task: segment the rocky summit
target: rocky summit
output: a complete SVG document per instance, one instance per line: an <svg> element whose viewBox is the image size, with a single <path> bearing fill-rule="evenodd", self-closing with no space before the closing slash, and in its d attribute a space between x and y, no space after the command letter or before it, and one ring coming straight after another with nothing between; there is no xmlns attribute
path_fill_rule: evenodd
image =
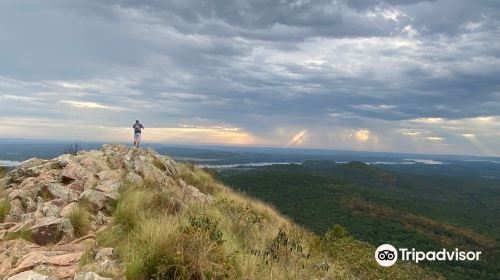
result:
<svg viewBox="0 0 500 280"><path fill-rule="evenodd" d="M150 149L134 149L121 145L103 145L101 150L81 151L74 155L65 154L50 160L34 158L25 161L6 175L1 182L3 186L2 196L11 204L0 225L0 278L8 279L111 279L99 275L98 271L123 271L123 266L113 247L100 247L96 245L96 235L113 222L112 209L124 182L140 184L147 178L156 184L181 194L181 201L190 201L204 203L212 200L211 195L203 193L179 177L176 163L168 157L160 155ZM78 208L85 204L87 216L79 216ZM78 221L83 219L89 222L84 231Z"/></svg>
<svg viewBox="0 0 500 280"><path fill-rule="evenodd" d="M410 263L399 263L389 268L378 267L373 257L374 247L349 235L341 225L334 225L323 236L319 236L288 219L266 204L224 185L217 180L213 170L204 170L188 163L178 163L149 149L135 149L113 144L103 145L100 150L80 151L73 154L64 154L51 160L29 159L8 173L0 169L0 278L12 280L43 279L177 279L185 280L224 279L404 279L439 279L439 276Z"/></svg>

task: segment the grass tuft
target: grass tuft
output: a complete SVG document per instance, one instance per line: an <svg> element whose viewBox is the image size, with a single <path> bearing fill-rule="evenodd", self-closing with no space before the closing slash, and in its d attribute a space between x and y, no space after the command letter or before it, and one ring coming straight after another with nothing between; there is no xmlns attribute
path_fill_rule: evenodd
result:
<svg viewBox="0 0 500 280"><path fill-rule="evenodd" d="M0 201L0 223L4 222L6 217L8 214L10 210L10 202L5 198L1 198Z"/></svg>
<svg viewBox="0 0 500 280"><path fill-rule="evenodd" d="M220 189L219 185L212 174L205 172L201 169L198 168L191 163L186 163L182 164L179 164L178 168L180 177L189 184L194 186L198 188L202 192L206 194L210 194L215 195Z"/></svg>
<svg viewBox="0 0 500 280"><path fill-rule="evenodd" d="M83 207L79 206L75 206L68 214L67 217L70 221L73 227L75 235L78 237L84 235L90 230L92 221L91 217L92 217L90 213Z"/></svg>
<svg viewBox="0 0 500 280"><path fill-rule="evenodd" d="M30 229L26 228L22 228L18 230L17 231L8 233L5 237L5 240L26 239L24 240L31 241L31 238L32 232Z"/></svg>
<svg viewBox="0 0 500 280"><path fill-rule="evenodd" d="M163 161L159 158L155 158L152 163L153 163L153 165L162 171L166 171L167 169L164 161Z"/></svg>

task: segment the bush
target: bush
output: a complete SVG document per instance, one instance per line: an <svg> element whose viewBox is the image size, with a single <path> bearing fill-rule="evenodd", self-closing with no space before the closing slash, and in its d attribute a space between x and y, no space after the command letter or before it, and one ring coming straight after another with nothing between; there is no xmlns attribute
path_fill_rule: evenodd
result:
<svg viewBox="0 0 500 280"><path fill-rule="evenodd" d="M145 186L128 186L122 193L116 205L116 208L114 214L115 219L115 223L123 226L125 230L129 231L135 227L139 224L141 219L145 214L149 207L151 207L154 203L155 191L145 188Z"/></svg>
<svg viewBox="0 0 500 280"><path fill-rule="evenodd" d="M335 242L340 239L346 237L348 237L348 233L346 229L343 227L337 224L335 224L330 230L326 232L323 239L328 243L332 243Z"/></svg>
<svg viewBox="0 0 500 280"><path fill-rule="evenodd" d="M10 202L5 198L1 199L0 200L0 223L5 221L5 218L9 212L10 208Z"/></svg>
<svg viewBox="0 0 500 280"><path fill-rule="evenodd" d="M81 141L75 141L71 143L70 143L66 146L64 150L64 154L66 154L77 155L79 151L83 150L82 149L82 146L80 142Z"/></svg>
<svg viewBox="0 0 500 280"><path fill-rule="evenodd" d="M78 236L82 236L86 234L90 228L90 226L92 221L90 213L83 207L79 206L78 206L74 208L68 213L67 217L70 221L73 227L75 235Z"/></svg>

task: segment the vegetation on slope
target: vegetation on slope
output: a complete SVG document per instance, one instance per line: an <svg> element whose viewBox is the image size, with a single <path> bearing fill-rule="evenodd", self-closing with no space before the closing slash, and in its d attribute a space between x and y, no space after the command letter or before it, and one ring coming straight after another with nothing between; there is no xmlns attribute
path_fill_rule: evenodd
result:
<svg viewBox="0 0 500 280"><path fill-rule="evenodd" d="M3 192L4 194L3 190L5 187L1 181L0 183L0 223L4 222L5 218L7 215L10 209L10 204L7 198L2 196ZM5 175L6 173L4 168L0 166L0 179L2 179Z"/></svg>
<svg viewBox="0 0 500 280"><path fill-rule="evenodd" d="M355 239L347 234L346 230L337 225L322 238L286 219L266 204L238 193L215 181L211 175L188 164L177 165L181 179L197 187L205 193L213 196L213 202L203 204L187 201L175 189L155 184L153 178L146 178L142 184L125 182L120 191L120 197L113 210L114 224L99 234L97 242L101 246L111 246L116 248L119 256L126 264L124 273L127 279L356 279L423 279L438 278L438 276L409 263L401 263L389 268L383 268L377 265L373 257L375 248L367 243Z"/></svg>
<svg viewBox="0 0 500 280"><path fill-rule="evenodd" d="M339 224L346 228L357 239L366 241L376 246L387 242L397 247L414 248L421 250L438 250L444 247L477 250L484 252L481 262L458 262L442 263L422 262L421 265L442 273L451 279L499 279L500 273L499 219L500 191L499 184L477 178L455 178L434 175L430 176L391 173L381 169L358 162L346 164L336 164L329 162L312 161L301 165L280 165L256 168L251 170L224 170L219 175L221 180L237 189L274 205L280 212L285 214L301 225L321 235L328 230L327 225Z"/></svg>

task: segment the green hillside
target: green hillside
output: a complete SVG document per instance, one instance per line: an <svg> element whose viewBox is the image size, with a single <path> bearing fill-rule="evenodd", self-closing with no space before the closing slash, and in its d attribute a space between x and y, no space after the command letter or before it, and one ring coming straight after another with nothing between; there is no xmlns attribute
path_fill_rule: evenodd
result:
<svg viewBox="0 0 500 280"><path fill-rule="evenodd" d="M246 170L230 169L220 172L219 176L222 181L245 193L273 204L276 209L296 222L320 235L324 234L332 224L339 224L345 228L357 239L365 241L375 246L385 243L427 251L457 247L463 249L482 250L484 258L478 262L455 262L443 263L423 262L421 266L443 274L450 279L500 279L500 252L499 248L500 224L500 183L478 178L456 178L434 175L414 175L390 172L358 162L343 164L321 161L311 161L300 165L277 165Z"/></svg>

